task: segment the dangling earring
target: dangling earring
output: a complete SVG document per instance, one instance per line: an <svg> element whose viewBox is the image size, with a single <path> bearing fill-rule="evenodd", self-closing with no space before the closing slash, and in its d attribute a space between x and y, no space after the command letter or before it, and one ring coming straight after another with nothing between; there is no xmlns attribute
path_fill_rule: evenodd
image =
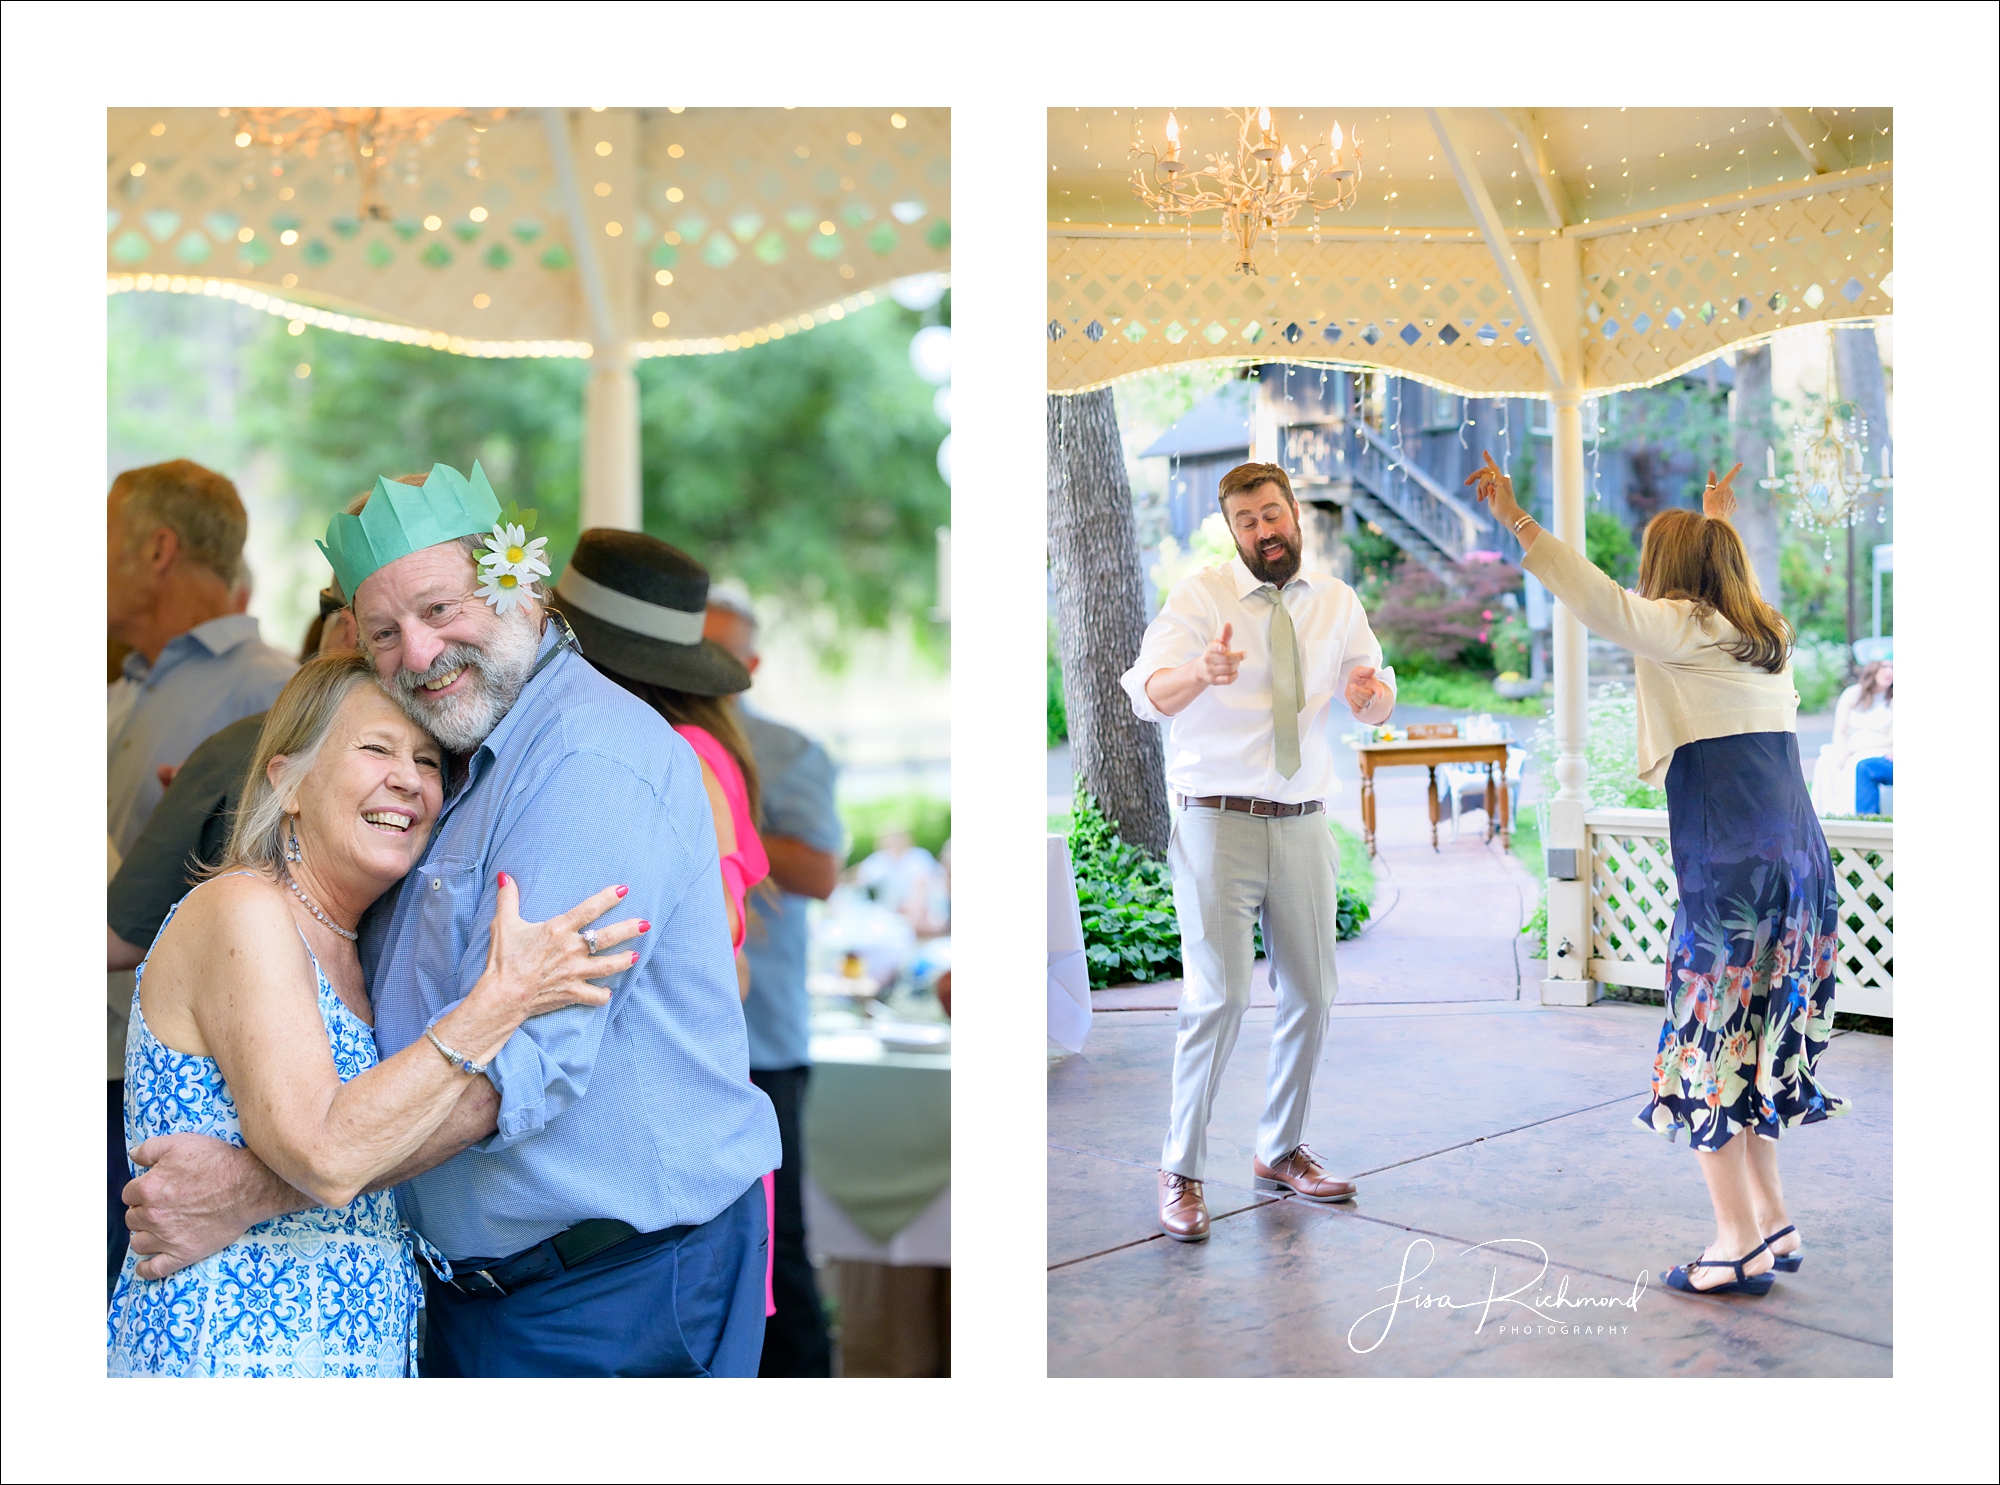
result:
<svg viewBox="0 0 2000 1485"><path fill-rule="evenodd" d="M289 816L289 838L285 852L287 860L292 863L298 863L301 859L301 855L296 825L297 815Z"/></svg>

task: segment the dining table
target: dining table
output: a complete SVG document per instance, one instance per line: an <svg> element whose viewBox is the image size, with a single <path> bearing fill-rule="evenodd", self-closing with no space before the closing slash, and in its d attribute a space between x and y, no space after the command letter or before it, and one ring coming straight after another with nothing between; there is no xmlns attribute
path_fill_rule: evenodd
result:
<svg viewBox="0 0 2000 1485"><path fill-rule="evenodd" d="M1428 774L1428 804L1432 847L1436 851L1441 814L1437 772L1440 766L1484 766L1486 777L1487 840L1498 834L1504 846L1511 837L1511 798L1507 783L1509 738L1503 734L1497 738L1473 740L1451 723L1409 727L1403 736L1382 740L1359 738L1352 740L1360 776L1361 810L1366 846L1370 857L1376 856L1376 808L1374 775L1378 769L1397 767L1424 767Z"/></svg>

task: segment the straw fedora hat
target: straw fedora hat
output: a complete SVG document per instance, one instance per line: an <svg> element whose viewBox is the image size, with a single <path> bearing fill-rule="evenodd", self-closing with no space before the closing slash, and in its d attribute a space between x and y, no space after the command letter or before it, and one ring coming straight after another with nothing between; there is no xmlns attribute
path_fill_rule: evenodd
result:
<svg viewBox="0 0 2000 1485"><path fill-rule="evenodd" d="M702 636L710 579L707 570L682 551L643 533L595 527L583 532L553 595L553 605L568 619L586 658L604 668L638 680L696 695L719 696L745 691L751 684L749 672L737 658Z"/></svg>

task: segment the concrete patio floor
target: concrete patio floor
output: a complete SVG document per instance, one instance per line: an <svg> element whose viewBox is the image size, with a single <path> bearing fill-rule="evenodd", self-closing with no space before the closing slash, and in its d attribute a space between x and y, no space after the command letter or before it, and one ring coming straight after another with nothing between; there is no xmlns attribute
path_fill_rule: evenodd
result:
<svg viewBox="0 0 2000 1485"><path fill-rule="evenodd" d="M1515 928L1537 900L1527 872L1475 832L1431 852L1420 773L1406 772L1379 789L1381 887L1371 930L1339 948L1341 988L1317 1078L1307 1140L1336 1173L1358 1181L1358 1201L1330 1207L1254 1194L1249 1171L1273 1016L1267 992L1255 998L1215 1102L1206 1195L1215 1226L1207 1244L1171 1243L1155 1226L1155 1172L1168 1098L1178 983L1099 991L1087 1047L1049 1067L1049 1368L1052 1375L1658 1376L1663 1375L1887 1376L1891 1371L1891 1040L1855 1032L1838 1035L1819 1064L1825 1085L1854 1105L1848 1116L1788 1132L1782 1143L1785 1187L1807 1260L1763 1298L1688 1297L1663 1286L1664 1270L1697 1254L1712 1232L1708 1204L1693 1156L1630 1123L1643 1101L1662 1013L1655 1007L1604 1002L1584 1010L1540 1006L1541 965L1517 950ZM1355 825L1352 793L1334 813Z"/></svg>

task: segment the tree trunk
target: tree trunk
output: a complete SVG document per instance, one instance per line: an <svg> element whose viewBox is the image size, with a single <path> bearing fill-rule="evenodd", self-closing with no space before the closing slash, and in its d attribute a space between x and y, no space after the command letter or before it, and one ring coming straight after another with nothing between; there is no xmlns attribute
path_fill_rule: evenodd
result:
<svg viewBox="0 0 2000 1485"><path fill-rule="evenodd" d="M1779 522L1774 492L1762 488L1757 482L1767 474L1768 452L1773 446L1771 350L1767 343L1753 348L1738 348L1736 362L1735 425L1732 456L1744 466L1733 487L1740 503L1733 520L1744 543L1760 589L1766 600L1782 606L1779 572Z"/></svg>
<svg viewBox="0 0 2000 1485"><path fill-rule="evenodd" d="M1112 390L1104 388L1086 394L1048 397L1048 493L1050 553L1069 736L1079 779L1130 844L1164 856L1170 825L1160 729L1136 716L1118 678L1137 658L1146 623L1145 582Z"/></svg>
<svg viewBox="0 0 2000 1485"><path fill-rule="evenodd" d="M1838 397L1851 403L1865 428L1868 473L1872 476L1881 473L1881 451L1892 444L1885 380L1873 325L1841 326L1833 330ZM1879 506L1870 501L1858 525L1850 529L1848 613L1851 638L1867 630L1872 606L1873 549L1893 538L1886 497ZM1886 519L1877 521L1878 510Z"/></svg>

